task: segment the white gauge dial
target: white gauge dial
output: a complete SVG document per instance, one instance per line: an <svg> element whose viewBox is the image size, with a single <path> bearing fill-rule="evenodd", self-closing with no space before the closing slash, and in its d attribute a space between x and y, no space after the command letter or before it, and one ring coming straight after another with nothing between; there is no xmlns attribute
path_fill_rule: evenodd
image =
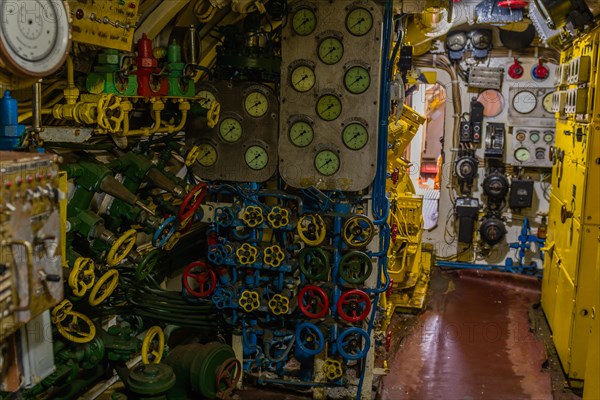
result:
<svg viewBox="0 0 600 400"><path fill-rule="evenodd" d="M210 109L211 106L214 101L216 101L215 95L211 92L207 90L202 90L197 93L196 98L198 99L199 103L202 107L206 109Z"/></svg>
<svg viewBox="0 0 600 400"><path fill-rule="evenodd" d="M293 88L299 92L306 92L310 90L315 84L315 74L313 69L307 65L298 65L292 72L290 76L290 82Z"/></svg>
<svg viewBox="0 0 600 400"><path fill-rule="evenodd" d="M515 155L515 159L520 162L525 162L529 160L531 154L529 150L528 149L524 147L519 147L521 148L516 149L514 155Z"/></svg>
<svg viewBox="0 0 600 400"><path fill-rule="evenodd" d="M242 124L238 119L231 117L225 117L221 122L219 126L219 134L221 138L225 141L229 143L234 143L238 141L241 137L243 132Z"/></svg>
<svg viewBox="0 0 600 400"><path fill-rule="evenodd" d="M245 109L248 114L253 117L260 117L264 116L267 112L269 106L267 98L263 93L256 91L249 93L244 102Z"/></svg>
<svg viewBox="0 0 600 400"><path fill-rule="evenodd" d="M349 12L346 18L346 27L348 31L352 34L356 36L360 36L364 35L369 32L373 25L373 16L366 8L359 7Z"/></svg>
<svg viewBox="0 0 600 400"><path fill-rule="evenodd" d="M301 148L309 145L313 141L314 135L314 131L311 124L306 121L300 120L293 123L290 128L289 132L289 136L292 143L296 146Z"/></svg>
<svg viewBox="0 0 600 400"><path fill-rule="evenodd" d="M248 167L254 170L260 170L266 167L268 163L269 159L267 151L262 147L257 145L253 145L248 148L245 153L245 161Z"/></svg>
<svg viewBox="0 0 600 400"><path fill-rule="evenodd" d="M197 162L204 167L208 167L212 166L217 162L218 156L216 148L210 144L205 143L198 145L199 153L197 158Z"/></svg>
<svg viewBox="0 0 600 400"><path fill-rule="evenodd" d="M549 93L545 95L542 101L542 104L545 111L549 113L552 113L553 95L555 93Z"/></svg>
<svg viewBox="0 0 600 400"><path fill-rule="evenodd" d="M537 104L537 98L532 92L524 90L524 91L519 92L514 96L512 104L515 111L521 114L527 114L531 112L536 108Z"/></svg>
<svg viewBox="0 0 600 400"><path fill-rule="evenodd" d="M0 57L9 69L21 75L38 76L43 76L51 74L61 67L67 55L70 45L70 27L67 9L64 3L56 0L26 0L13 2L7 1L0 3L1 12L0 25Z"/></svg>

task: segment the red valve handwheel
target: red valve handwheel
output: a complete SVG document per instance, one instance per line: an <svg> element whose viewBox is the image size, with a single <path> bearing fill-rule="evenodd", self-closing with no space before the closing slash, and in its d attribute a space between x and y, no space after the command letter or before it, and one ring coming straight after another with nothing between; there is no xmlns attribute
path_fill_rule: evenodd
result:
<svg viewBox="0 0 600 400"><path fill-rule="evenodd" d="M339 315L343 320L354 323L364 320L371 310L371 302L369 296L364 292L357 289L353 289L341 295L337 304L337 311ZM361 304L365 305L361 312Z"/></svg>
<svg viewBox="0 0 600 400"><path fill-rule="evenodd" d="M196 261L187 266L183 274L183 284L187 292L191 295L199 298L208 296L215 290L217 282L217 277L215 272L204 263L199 261ZM198 284L198 288L193 288L189 281L194 281Z"/></svg>
<svg viewBox="0 0 600 400"><path fill-rule="evenodd" d="M521 9L527 6L528 2L520 0L505 0L497 2L498 6L499 7L504 8L517 9Z"/></svg>
<svg viewBox="0 0 600 400"><path fill-rule="evenodd" d="M194 215L202 202L206 194L207 190L207 183L200 183L191 189L184 199L179 209L177 216L177 220L180 222L186 221Z"/></svg>
<svg viewBox="0 0 600 400"><path fill-rule="evenodd" d="M322 288L312 285L308 285L299 291L298 301L301 312L306 316L312 319L316 319L324 317L326 315L329 308L329 300Z"/></svg>
<svg viewBox="0 0 600 400"><path fill-rule="evenodd" d="M231 393L236 387L241 377L242 368L240 361L235 358L229 358L222 364L217 372L216 386L218 391L216 397L220 399L228 398Z"/></svg>

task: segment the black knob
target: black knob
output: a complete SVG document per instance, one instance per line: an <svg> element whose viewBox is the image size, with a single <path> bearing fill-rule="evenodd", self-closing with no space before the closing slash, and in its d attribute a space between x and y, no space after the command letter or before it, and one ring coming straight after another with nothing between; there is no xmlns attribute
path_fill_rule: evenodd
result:
<svg viewBox="0 0 600 400"><path fill-rule="evenodd" d="M61 280L61 276L56 274L48 274L45 276L45 280L49 282L60 282Z"/></svg>

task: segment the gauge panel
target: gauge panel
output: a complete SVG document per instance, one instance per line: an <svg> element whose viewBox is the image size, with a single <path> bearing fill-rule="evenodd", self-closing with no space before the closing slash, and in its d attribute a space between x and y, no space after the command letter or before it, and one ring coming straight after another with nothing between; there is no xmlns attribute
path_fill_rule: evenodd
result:
<svg viewBox="0 0 600 400"><path fill-rule="evenodd" d="M507 163L517 166L536 168L552 168L552 161L549 159L550 149L554 144L555 130L541 127L522 126L520 127L512 127L512 152L507 152Z"/></svg>
<svg viewBox="0 0 600 400"><path fill-rule="evenodd" d="M515 126L547 127L554 128L556 124L555 114L551 112L552 94L555 90L554 88L522 85L521 87L510 87L508 101L508 125Z"/></svg>

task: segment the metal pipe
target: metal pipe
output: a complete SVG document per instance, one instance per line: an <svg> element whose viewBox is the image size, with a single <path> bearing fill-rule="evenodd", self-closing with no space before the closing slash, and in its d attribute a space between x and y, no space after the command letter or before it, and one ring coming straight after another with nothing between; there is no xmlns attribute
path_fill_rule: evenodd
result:
<svg viewBox="0 0 600 400"><path fill-rule="evenodd" d="M38 79L33 86L32 109L32 130L36 133L40 133L42 129L41 126L42 104L42 81Z"/></svg>

